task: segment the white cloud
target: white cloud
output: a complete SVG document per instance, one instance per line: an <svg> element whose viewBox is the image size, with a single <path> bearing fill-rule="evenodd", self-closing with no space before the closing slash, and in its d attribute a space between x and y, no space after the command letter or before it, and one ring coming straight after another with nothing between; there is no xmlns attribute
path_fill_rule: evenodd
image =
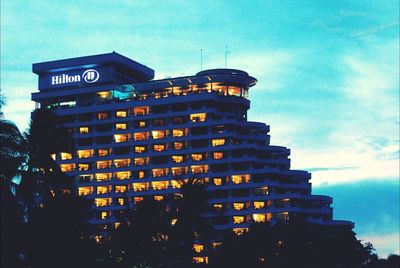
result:
<svg viewBox="0 0 400 268"><path fill-rule="evenodd" d="M385 258L390 254L400 254L400 233L398 232L393 232L393 233L374 235L364 235L366 236L361 235L359 238L363 240L365 242L371 242L376 250L376 252L381 258Z"/></svg>

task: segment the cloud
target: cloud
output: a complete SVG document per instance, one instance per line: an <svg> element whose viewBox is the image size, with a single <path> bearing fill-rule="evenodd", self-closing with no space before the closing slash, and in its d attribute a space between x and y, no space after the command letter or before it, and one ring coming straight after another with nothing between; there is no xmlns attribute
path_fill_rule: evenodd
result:
<svg viewBox="0 0 400 268"><path fill-rule="evenodd" d="M400 232L394 232L392 233L376 235L369 235L357 237L365 242L370 242L373 244L377 254L382 258L386 258L387 256L391 254L395 254L400 255Z"/></svg>

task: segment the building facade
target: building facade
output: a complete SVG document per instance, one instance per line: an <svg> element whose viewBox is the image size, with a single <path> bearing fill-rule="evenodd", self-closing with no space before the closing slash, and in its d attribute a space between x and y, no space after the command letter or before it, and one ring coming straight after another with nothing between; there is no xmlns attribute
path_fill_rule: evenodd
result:
<svg viewBox="0 0 400 268"><path fill-rule="evenodd" d="M250 107L249 90L258 81L243 71L230 69L205 70L191 76L154 80L154 70L114 52L105 54L33 64L33 72L39 76L39 92L32 94L32 100L36 102L36 108L52 109L59 115L64 125L73 131L74 153L62 153L53 156L63 171L75 181L76 194L93 200L93 216L90 222L100 228L119 227L118 216L125 209L148 197L160 200L179 194L182 185L192 179L205 183L210 194L210 211L206 216L217 230L231 229L239 234L247 229L253 222L299 220L330 225L343 225L352 228L354 223L332 220L331 197L311 194L311 173L290 169L289 148L270 145L269 126L263 123L247 121L247 112Z"/></svg>

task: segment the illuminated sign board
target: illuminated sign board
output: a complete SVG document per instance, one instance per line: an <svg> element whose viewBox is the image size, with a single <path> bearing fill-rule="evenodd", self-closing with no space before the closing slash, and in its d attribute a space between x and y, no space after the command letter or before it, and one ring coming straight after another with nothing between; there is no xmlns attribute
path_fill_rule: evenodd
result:
<svg viewBox="0 0 400 268"><path fill-rule="evenodd" d="M82 81L86 82L87 83L94 83L98 81L100 77L100 75L98 71L94 69L87 69L81 74L64 74L66 73L55 75L56 76L51 76L51 84L52 86L56 85L60 85L72 83L78 83Z"/></svg>

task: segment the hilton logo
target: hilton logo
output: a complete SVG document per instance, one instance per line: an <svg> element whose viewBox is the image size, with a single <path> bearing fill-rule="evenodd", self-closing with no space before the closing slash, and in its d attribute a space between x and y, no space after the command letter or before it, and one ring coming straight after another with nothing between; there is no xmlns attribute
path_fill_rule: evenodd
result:
<svg viewBox="0 0 400 268"><path fill-rule="evenodd" d="M82 80L86 82L87 83L93 83L97 81L100 77L99 72L93 69L89 69L85 71L84 71L82 75L73 75L63 74L51 77L51 85L56 85L72 83L80 82Z"/></svg>

